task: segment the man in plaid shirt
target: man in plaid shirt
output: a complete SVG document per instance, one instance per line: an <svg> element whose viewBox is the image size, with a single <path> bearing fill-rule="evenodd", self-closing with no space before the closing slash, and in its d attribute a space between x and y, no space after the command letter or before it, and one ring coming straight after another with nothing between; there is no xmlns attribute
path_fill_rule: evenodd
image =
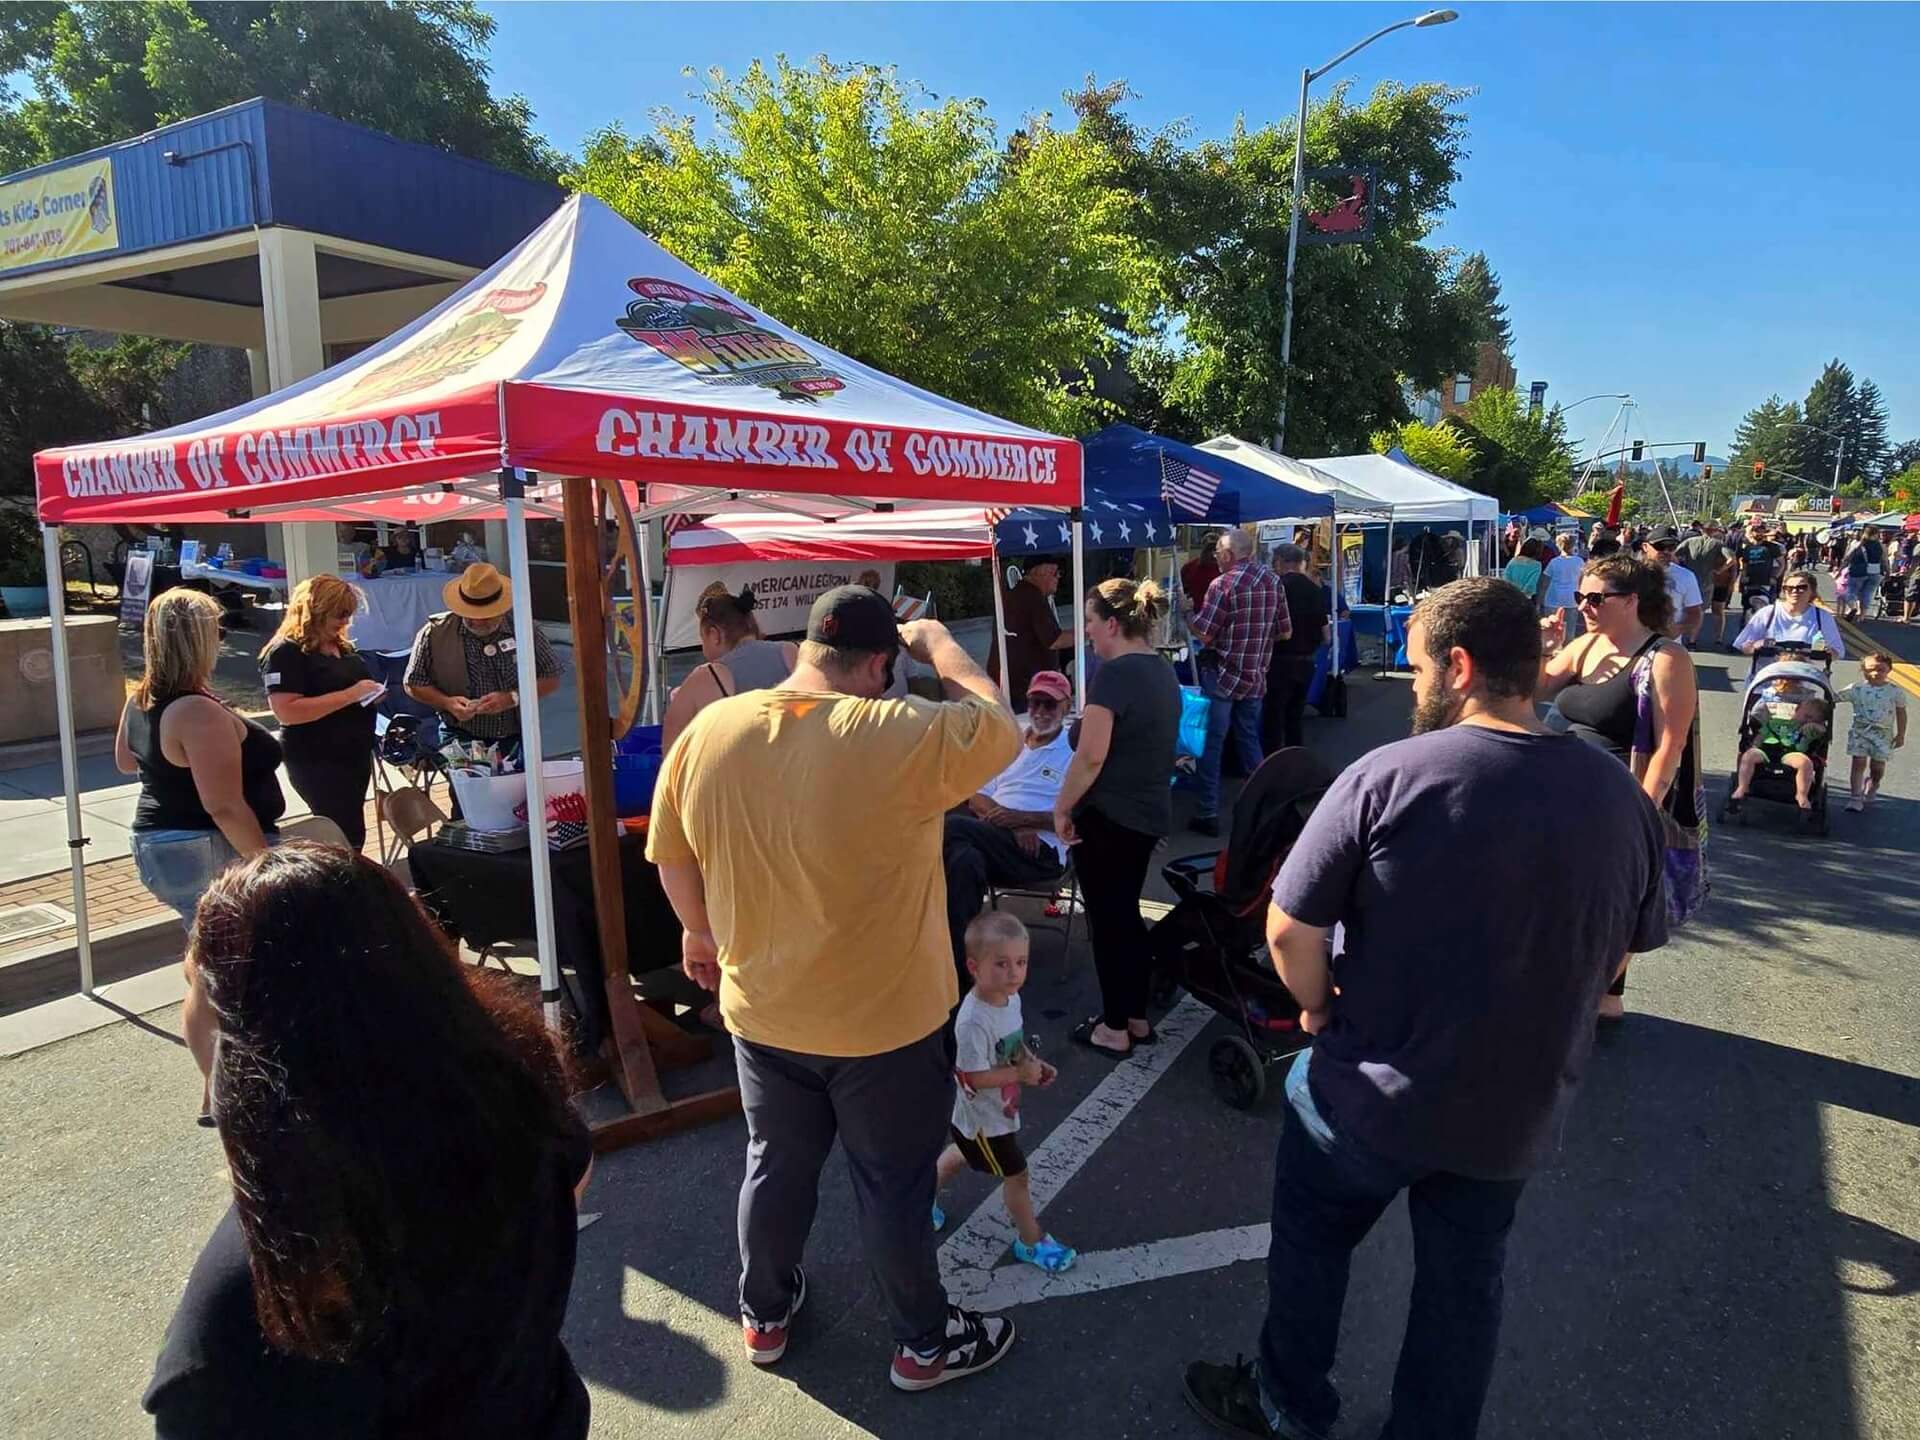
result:
<svg viewBox="0 0 1920 1440"><path fill-rule="evenodd" d="M1205 835L1218 835L1221 767L1229 730L1237 736L1244 767L1249 775L1262 760L1261 725L1268 669L1275 641L1291 636L1291 623L1283 589L1276 575L1254 557L1254 537L1245 530L1230 529L1220 537L1217 553L1222 572L1211 584L1189 627L1206 651L1201 660L1201 686L1211 698L1206 747L1198 768L1199 807L1190 827Z"/></svg>

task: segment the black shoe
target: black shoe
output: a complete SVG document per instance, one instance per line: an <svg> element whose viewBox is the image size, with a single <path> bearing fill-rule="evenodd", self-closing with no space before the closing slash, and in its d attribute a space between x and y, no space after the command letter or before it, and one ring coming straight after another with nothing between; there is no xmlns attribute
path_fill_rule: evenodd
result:
<svg viewBox="0 0 1920 1440"><path fill-rule="evenodd" d="M1325 1433L1311 1428L1282 1413L1278 1428L1269 1421L1261 1399L1254 1363L1238 1356L1233 1366L1194 1362L1185 1369L1182 1390L1191 1409L1220 1432L1255 1440L1326 1440Z"/></svg>
<svg viewBox="0 0 1920 1440"><path fill-rule="evenodd" d="M896 1345L889 1377L894 1388L915 1393L983 1371L1002 1358L1015 1340L1015 1324L1005 1316L969 1311L950 1305L944 1348L922 1353L903 1345Z"/></svg>
<svg viewBox="0 0 1920 1440"><path fill-rule="evenodd" d="M1209 837L1218 837L1222 833L1219 817L1215 816L1195 816L1190 820L1188 828L1196 833Z"/></svg>

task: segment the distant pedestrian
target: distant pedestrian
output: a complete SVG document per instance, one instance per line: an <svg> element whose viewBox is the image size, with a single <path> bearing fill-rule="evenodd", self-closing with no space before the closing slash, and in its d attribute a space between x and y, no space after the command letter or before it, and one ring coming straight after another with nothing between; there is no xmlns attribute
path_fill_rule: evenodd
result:
<svg viewBox="0 0 1920 1440"><path fill-rule="evenodd" d="M1275 643L1292 635L1285 593L1273 572L1255 558L1254 537L1243 529L1225 531L1217 549L1222 571L1211 584L1190 628L1201 645L1201 685L1210 700L1206 746L1197 771L1198 806L1190 827L1204 835L1220 834L1221 765L1230 735L1237 745L1246 774L1251 774L1264 756L1260 732L1269 663Z"/></svg>
<svg viewBox="0 0 1920 1440"><path fill-rule="evenodd" d="M1567 635L1576 636L1582 631L1575 597L1583 562L1575 553L1576 535L1567 530L1556 538L1557 554L1547 562L1544 585L1543 610L1550 616L1557 613L1561 618Z"/></svg>
<svg viewBox="0 0 1920 1440"><path fill-rule="evenodd" d="M1514 555L1503 568L1502 577L1538 605L1540 601L1545 565L1542 544L1530 537L1520 542Z"/></svg>
<svg viewBox="0 0 1920 1440"><path fill-rule="evenodd" d="M1291 1067L1273 1200L1266 1316L1254 1363L1188 1365L1184 1378L1187 1403L1218 1428L1239 1436L1319 1439L1332 1431L1341 1402L1331 1380L1352 1254L1401 1191L1406 1191L1416 1273L1384 1436L1474 1437L1497 1357L1507 1241L1527 1178L1543 1159L1592 1044L1594 1007L1622 952L1659 947L1666 939L1659 818L1624 768L1571 738L1543 733L1534 719L1542 636L1534 607L1502 580L1473 577L1431 594L1414 614L1408 639L1415 697L1414 738L1375 750L1347 768L1320 802L1277 877L1267 930L1274 961L1316 1039ZM1529 844L1514 844L1514 816L1532 816ZM1582 806L1541 806L1549 795L1581 795ZM1334 927L1344 927L1345 950L1328 965Z"/></svg>
<svg viewBox="0 0 1920 1440"><path fill-rule="evenodd" d="M1273 550L1273 568L1281 584L1290 633L1275 642L1267 676L1267 689L1262 714L1262 749L1267 752L1304 743L1304 711L1315 674L1317 653L1327 635L1328 605L1323 585L1305 573L1307 553L1297 545L1281 544Z"/></svg>

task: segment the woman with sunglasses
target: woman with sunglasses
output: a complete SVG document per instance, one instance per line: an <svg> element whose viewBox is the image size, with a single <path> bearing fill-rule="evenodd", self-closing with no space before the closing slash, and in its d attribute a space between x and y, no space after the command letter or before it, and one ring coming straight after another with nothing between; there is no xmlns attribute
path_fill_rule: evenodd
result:
<svg viewBox="0 0 1920 1440"><path fill-rule="evenodd" d="M1544 665L1537 699L1553 700L1574 735L1617 756L1630 767L1649 798L1684 831L1698 832L1703 806L1696 727L1698 696L1692 660L1680 644L1668 637L1674 614L1664 568L1618 553L1588 563L1574 598L1588 632L1564 646L1558 617L1545 623L1545 639L1552 652ZM1600 1006L1600 1019L1613 1022L1622 1018L1627 956Z"/></svg>
<svg viewBox="0 0 1920 1440"><path fill-rule="evenodd" d="M1845 643L1834 615L1814 603L1817 596L1815 577L1810 570L1795 570L1782 582L1779 599L1757 608L1736 638L1736 649L1750 656L1760 649L1776 646L1782 641L1826 648L1838 659L1846 657Z"/></svg>

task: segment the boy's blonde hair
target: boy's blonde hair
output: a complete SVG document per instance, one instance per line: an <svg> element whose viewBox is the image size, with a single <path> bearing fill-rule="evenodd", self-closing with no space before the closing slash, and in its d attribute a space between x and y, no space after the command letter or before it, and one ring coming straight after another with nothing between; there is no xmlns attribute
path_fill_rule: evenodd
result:
<svg viewBox="0 0 1920 1440"><path fill-rule="evenodd" d="M968 926L964 936L964 944L968 958L975 958L998 946L1029 943L1029 935L1025 926L1017 917L1009 913L995 910L985 910L975 916Z"/></svg>

